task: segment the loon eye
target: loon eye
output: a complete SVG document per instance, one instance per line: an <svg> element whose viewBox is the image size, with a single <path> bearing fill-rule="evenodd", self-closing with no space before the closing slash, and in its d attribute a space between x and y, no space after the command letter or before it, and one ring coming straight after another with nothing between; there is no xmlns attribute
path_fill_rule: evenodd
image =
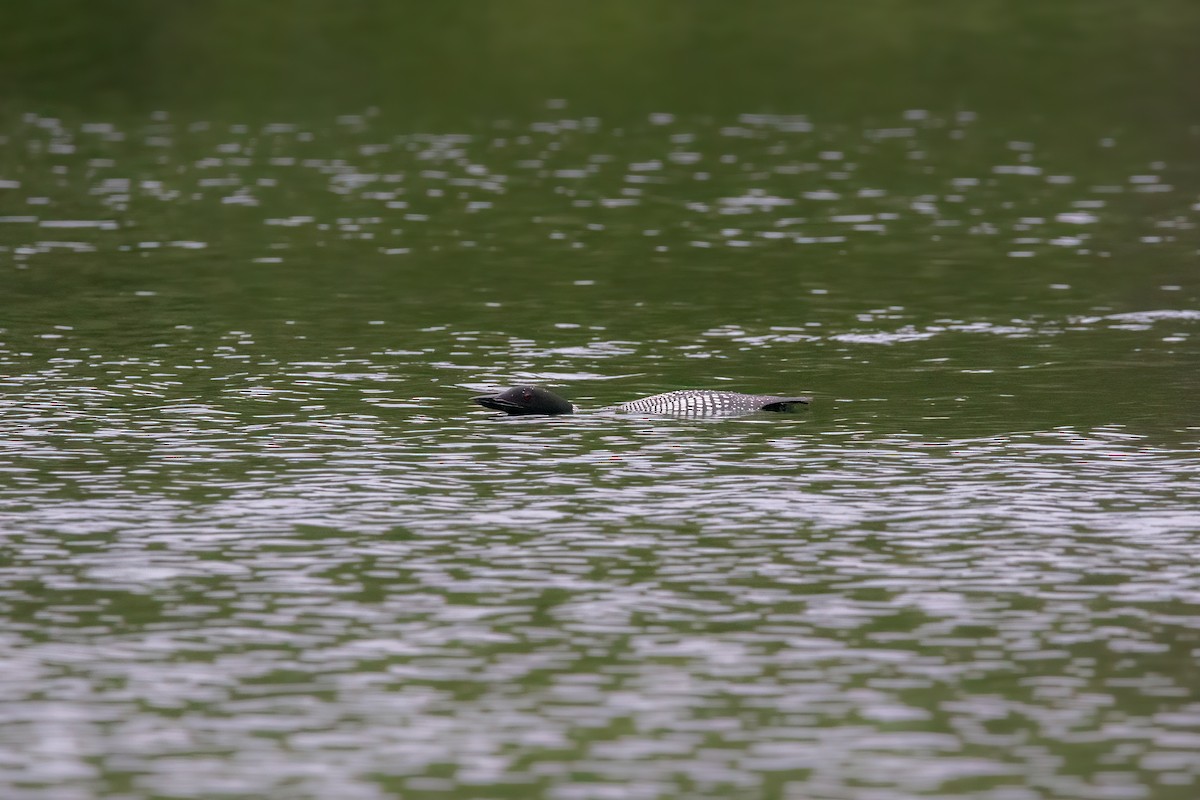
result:
<svg viewBox="0 0 1200 800"><path fill-rule="evenodd" d="M532 399L532 393L527 390L522 393L523 397L523 399L528 400Z"/></svg>

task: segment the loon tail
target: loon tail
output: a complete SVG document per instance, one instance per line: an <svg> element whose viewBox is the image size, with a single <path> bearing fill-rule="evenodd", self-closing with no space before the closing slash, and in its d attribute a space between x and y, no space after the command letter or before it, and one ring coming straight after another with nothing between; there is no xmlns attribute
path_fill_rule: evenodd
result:
<svg viewBox="0 0 1200 800"><path fill-rule="evenodd" d="M803 405L810 405L812 398L809 396L796 396L794 397L783 397L771 398L771 401L761 406L762 411L777 412L791 412L796 406Z"/></svg>

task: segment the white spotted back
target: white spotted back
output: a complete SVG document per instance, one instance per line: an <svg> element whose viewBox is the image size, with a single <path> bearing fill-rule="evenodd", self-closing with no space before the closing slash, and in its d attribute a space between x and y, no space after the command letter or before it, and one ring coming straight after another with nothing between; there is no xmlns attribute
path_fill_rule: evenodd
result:
<svg viewBox="0 0 1200 800"><path fill-rule="evenodd" d="M806 399L758 395L749 395L731 392L704 390L681 390L651 396L621 404L618 408L624 412L696 417L705 416L729 416L755 412L770 404L790 401L801 403Z"/></svg>

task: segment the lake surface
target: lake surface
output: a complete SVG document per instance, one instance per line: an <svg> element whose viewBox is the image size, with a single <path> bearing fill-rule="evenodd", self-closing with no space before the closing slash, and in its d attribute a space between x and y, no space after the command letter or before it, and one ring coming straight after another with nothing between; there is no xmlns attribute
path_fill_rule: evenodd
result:
<svg viewBox="0 0 1200 800"><path fill-rule="evenodd" d="M1170 47L1094 78L1067 68L1025 108L1007 101L1044 66L1099 64L1124 28L1101 13L1093 50L1057 52L1062 18L1019 26L1043 61L1015 66L1011 84L943 72L948 102L905 106L918 85L877 64L846 77L857 88L879 75L878 95L787 97L791 51L764 18L737 28L717 65L748 61L704 102L697 85L717 69L656 70L624 105L610 95L621 76L579 78L553 96L535 57L505 67L514 83L489 104L436 82L406 109L357 85L342 106L331 93L258 105L285 50L276 42L238 95L225 71L206 82L160 52L178 96L97 97L87 77L47 79L4 108L0 162L0 796L22 800L114 798L793 798L797 800L1193 800L1200 780L1200 171L1200 120L1190 106L1154 104L1183 86L1155 80L1190 62ZM587 410L684 387L815 396L808 410L709 421L603 414L509 419L469 404L471 395L520 383L545 384ZM975 31L981 56L958 34L899 53L913 70L933 51L1000 65L1013 31L991 20ZM332 41L384 48L380 32L335 28ZM119 87L124 55L107 45L95 54ZM418 31L454 31L447 19L420 19ZM1133 33L1173 31L1139 16ZM71 32L42 18L20 30Z"/></svg>

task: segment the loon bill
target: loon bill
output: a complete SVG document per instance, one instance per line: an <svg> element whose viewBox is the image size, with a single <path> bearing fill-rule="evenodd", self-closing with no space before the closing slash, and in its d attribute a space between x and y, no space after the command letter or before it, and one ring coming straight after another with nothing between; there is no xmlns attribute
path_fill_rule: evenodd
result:
<svg viewBox="0 0 1200 800"><path fill-rule="evenodd" d="M811 396L795 396L751 395L732 392L704 390L681 390L655 395L628 402L615 407L618 411L676 416L733 416L761 411L778 412L789 412L811 403ZM472 397L472 402L511 415L560 415L576 412L576 407L563 398L544 388L532 386L517 386L495 394Z"/></svg>

